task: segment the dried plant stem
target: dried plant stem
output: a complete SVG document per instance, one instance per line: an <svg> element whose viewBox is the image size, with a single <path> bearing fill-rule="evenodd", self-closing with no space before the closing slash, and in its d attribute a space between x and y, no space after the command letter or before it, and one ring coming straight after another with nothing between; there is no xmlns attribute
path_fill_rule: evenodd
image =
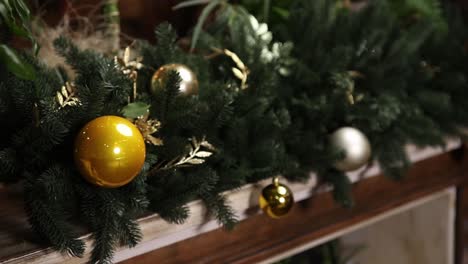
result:
<svg viewBox="0 0 468 264"><path fill-rule="evenodd" d="M112 41L112 51L113 53L117 53L120 47L120 15L118 7L118 0L106 0L104 7L104 12L108 20L107 35Z"/></svg>

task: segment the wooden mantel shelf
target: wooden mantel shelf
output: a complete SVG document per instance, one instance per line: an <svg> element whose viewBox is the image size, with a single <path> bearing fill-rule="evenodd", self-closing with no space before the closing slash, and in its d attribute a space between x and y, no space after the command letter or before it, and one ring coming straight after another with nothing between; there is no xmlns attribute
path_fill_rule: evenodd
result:
<svg viewBox="0 0 468 264"><path fill-rule="evenodd" d="M84 258L73 258L57 252L50 248L41 246L34 242L34 237L30 230L24 214L21 199L18 194L14 195L6 190L0 190L0 225L0 263L83 263L87 261L91 247L91 242L88 234L83 235L87 245L86 253ZM201 201L194 201L189 204L191 215L184 225L169 224L157 215L150 215L139 220L144 236L143 241L136 247L131 249L123 248L117 250L114 261L121 262L159 249L158 257L168 257L174 246L181 248L180 244L187 240L196 243L202 243L196 239L205 235L209 238L214 232L226 232L221 230L216 230L220 227L215 220L209 218ZM431 148L419 149L413 146L408 146L407 151L412 162L417 163L409 172L410 180L416 177L421 180L421 173L432 173L432 170L437 170L437 175L428 177L424 186L435 190L453 185L455 181L460 181L461 167L460 163L451 157L451 153L462 147L462 143L458 140L449 140L445 149ZM325 199L323 207L315 201L309 211L313 211L314 218L324 212L324 217L319 221L323 228L320 232L315 232L314 236L327 235L326 221L332 222L325 213L330 212L331 208L337 208L331 200L329 193L330 187L324 186L317 186L317 175L311 174L310 180L306 183L287 183L293 192L297 202L310 203L311 197L319 197L318 200ZM262 188L271 182L263 181L258 183L247 185L235 191L230 191L225 193L237 213L242 221L239 229L243 228L244 222L253 221L257 218L261 218L263 222L268 221L274 221L260 214L257 203L258 196ZM369 168L351 173L348 176L353 183L379 179L380 188L372 191L385 192L384 187L393 188L398 184L377 176L381 173L379 167L375 165ZM365 207L375 205L376 201L370 201L368 206L359 193L356 194L357 209L349 210L356 214ZM406 197L413 195L415 199L422 192L413 190L416 185L409 185ZM430 166L434 164L433 159L438 159L441 165L437 167ZM174 262L184 262L188 259L175 259ZM356 189L362 189L364 185L356 184ZM433 182L437 188L426 185ZM412 175L416 169L419 171L417 176ZM289 220L287 218L276 223L282 223ZM217 263L214 255L211 263ZM256 262L263 258L257 259L248 259ZM129 260L129 262L137 263L141 262ZM296 218L292 215L291 222ZM332 217L340 218L338 214ZM343 212L346 216L350 212ZM147 263L161 263L157 261ZM377 211L384 210L378 207ZM457 175L453 177L449 175Z"/></svg>

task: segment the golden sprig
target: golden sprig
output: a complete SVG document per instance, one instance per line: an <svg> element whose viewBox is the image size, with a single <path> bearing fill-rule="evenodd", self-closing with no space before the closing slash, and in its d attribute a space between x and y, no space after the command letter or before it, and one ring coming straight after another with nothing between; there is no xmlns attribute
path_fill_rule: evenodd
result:
<svg viewBox="0 0 468 264"><path fill-rule="evenodd" d="M187 145L190 149L189 153L183 156L177 157L169 161L163 161L158 164L149 172L149 176L151 176L162 170L167 170L203 164L206 160L206 158L210 157L216 151L215 147L208 142L205 138L198 140L194 137L189 139L190 143Z"/></svg>
<svg viewBox="0 0 468 264"><path fill-rule="evenodd" d="M220 55L224 55L228 57L233 61L236 66L237 67L232 67L231 70L235 77L239 79L241 82L241 89L243 90L248 88L247 80L250 73L250 71L248 68L239 57L237 54L227 49L212 48L213 52L215 53L208 56L206 57L208 58L212 58Z"/></svg>
<svg viewBox="0 0 468 264"><path fill-rule="evenodd" d="M421 61L420 65L422 69L422 70L426 72L432 76L436 75L437 74L441 71L441 68L437 66L430 64L426 61Z"/></svg>
<svg viewBox="0 0 468 264"><path fill-rule="evenodd" d="M39 108L37 103L34 103L33 106L32 110L33 114L34 122L35 127L39 127L40 125L40 117Z"/></svg>
<svg viewBox="0 0 468 264"><path fill-rule="evenodd" d="M136 118L133 122L137 128L138 128L146 142L152 144L156 146L162 146L164 141L160 138L153 136L153 134L157 132L160 129L161 125L160 121L159 121L155 119L149 119L149 114L146 114L146 115Z"/></svg>
<svg viewBox="0 0 468 264"><path fill-rule="evenodd" d="M137 86L138 70L139 70L145 66L140 62L144 59L141 57L131 58L131 47L127 46L124 51L123 56L122 58L117 56L114 57L114 61L117 67L121 70L123 74L127 75L128 78L132 80L133 84L133 90L132 97L128 101L132 102L136 99L137 93Z"/></svg>
<svg viewBox="0 0 468 264"><path fill-rule="evenodd" d="M61 90L56 92L56 100L59 105L59 109L63 108L67 106L72 106L81 105L81 101L80 100L76 95L76 86L71 82L66 82L61 88Z"/></svg>
<svg viewBox="0 0 468 264"><path fill-rule="evenodd" d="M186 156L179 158L177 158L175 163L171 166L178 167L189 165L198 165L204 163L206 158L210 157L213 154L214 148L209 142L204 139L203 138L200 142L194 137L193 136L190 140L190 152ZM202 147L206 148L208 150L202 150L201 151Z"/></svg>
<svg viewBox="0 0 468 264"><path fill-rule="evenodd" d="M350 78L347 93L346 92L348 102L352 105L353 105L357 102L361 101L364 97L363 94L354 95L355 87L355 81L353 80L360 78L365 78L365 75L357 71L347 71L348 75Z"/></svg>

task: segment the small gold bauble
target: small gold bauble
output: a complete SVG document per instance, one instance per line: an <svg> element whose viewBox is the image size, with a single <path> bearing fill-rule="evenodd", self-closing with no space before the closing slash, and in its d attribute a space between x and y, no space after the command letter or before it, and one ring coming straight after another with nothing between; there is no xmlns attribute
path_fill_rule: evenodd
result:
<svg viewBox="0 0 468 264"><path fill-rule="evenodd" d="M334 167L341 171L352 171L357 169L368 163L371 156L371 146L366 136L359 130L355 128L351 127L344 127L337 130L331 134L330 139L330 143L333 148L344 152L344 158L334 163Z"/></svg>
<svg viewBox="0 0 468 264"><path fill-rule="evenodd" d="M273 183L267 186L263 189L261 194L259 198L259 203L260 207L266 214L272 218L279 218L285 216L291 209L294 203L293 195L291 191L288 187L284 185L279 183L277 178L275 178Z"/></svg>
<svg viewBox="0 0 468 264"><path fill-rule="evenodd" d="M82 128L75 140L74 157L77 168L87 181L96 185L109 188L113 188L122 186L130 182L140 171L144 163L146 154L144 140L139 130L129 121L121 117L115 116L102 116L91 121Z"/></svg>
<svg viewBox="0 0 468 264"><path fill-rule="evenodd" d="M171 71L175 71L179 74L181 81L179 86L179 90L180 94L188 96L189 95L193 95L198 93L198 88L199 86L197 77L193 71L185 65L181 64L167 64L160 67L154 74L151 81L151 92L154 94L165 87L167 80L168 73Z"/></svg>

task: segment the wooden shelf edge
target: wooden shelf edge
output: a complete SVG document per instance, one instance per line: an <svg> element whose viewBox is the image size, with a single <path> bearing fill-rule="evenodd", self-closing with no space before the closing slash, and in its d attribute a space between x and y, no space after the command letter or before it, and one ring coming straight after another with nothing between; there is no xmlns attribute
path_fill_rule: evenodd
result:
<svg viewBox="0 0 468 264"><path fill-rule="evenodd" d="M124 249L118 252L115 257L116 262L124 260L195 236L211 231L221 226L213 219L206 219L206 210L200 201L195 201L190 204L191 216L184 225L178 227L182 229L174 233L170 232L167 236L163 236L164 232L156 233L154 239L149 239L132 249ZM265 180L254 184L249 184L235 191L229 191L225 193L241 221L251 216L261 212L254 209L258 207L258 196L263 187L269 184L270 180ZM295 201L299 202L319 193L330 191L331 187L325 186L315 189L317 186L317 175L312 173L310 179L305 183L298 183L288 182L287 184L294 193ZM447 142L447 149L435 148L428 148L420 149L413 145L406 146L410 159L413 163L447 152L451 151L461 146L461 141L457 140L452 140ZM362 169L348 174L351 182L355 183L367 178L374 177L380 174L382 170L375 164L367 169ZM155 224L155 219L150 216L146 221ZM143 230L145 225L142 224ZM157 221L164 221L158 219Z"/></svg>
<svg viewBox="0 0 468 264"><path fill-rule="evenodd" d="M410 169L406 177L400 181L390 180L382 176L366 178L355 185L352 190L356 204L351 210L344 209L335 203L330 192L319 193L297 204L288 216L280 219L271 219L263 214L254 215L242 221L233 231L227 232L221 229L217 229L155 250L123 261L126 264L160 263L164 264L187 263L259 263L277 255L320 240L329 235L359 224L369 219L416 200L433 195L446 188L461 187L467 176L466 171L468 163L468 157L461 151L457 150L451 152L435 156L416 163Z"/></svg>
<svg viewBox="0 0 468 264"><path fill-rule="evenodd" d="M201 201L194 201L189 204L191 215L184 225L169 224L162 219L156 214L150 215L139 220L144 236L142 243L131 249L125 248L118 249L115 256L114 261L118 262L146 253L213 230L219 228L218 222L208 217L206 210ZM3 259L0 258L0 263L82 263L86 262L90 253L92 242L88 234L82 237L86 242L87 250L84 258L73 258L55 251L50 248L40 248L38 245L35 249ZM259 193L263 187L271 182L266 180L255 184L250 184L234 191L229 191L224 193L228 198L233 208L242 220L259 213L257 201ZM310 179L305 183L287 183L294 193L296 201L301 201L309 198L314 195L329 191L330 187L323 187L317 188L317 178L315 174L311 174ZM412 162L416 162L459 148L462 144L460 140L449 140L445 149L439 148L429 148L419 149L411 145L407 146L407 151ZM380 170L378 166L374 165L364 171L364 169L348 174L350 180L354 183L380 174Z"/></svg>
<svg viewBox="0 0 468 264"><path fill-rule="evenodd" d="M389 210L363 220L353 225L339 229L318 239L303 244L294 248L273 256L258 263L273 263L307 250L353 232L362 228L370 226L380 221L420 206L446 196L450 197L454 208L457 194L456 187L452 186L429 195L424 196L415 200L407 202ZM451 216L451 221L455 222L455 216Z"/></svg>

